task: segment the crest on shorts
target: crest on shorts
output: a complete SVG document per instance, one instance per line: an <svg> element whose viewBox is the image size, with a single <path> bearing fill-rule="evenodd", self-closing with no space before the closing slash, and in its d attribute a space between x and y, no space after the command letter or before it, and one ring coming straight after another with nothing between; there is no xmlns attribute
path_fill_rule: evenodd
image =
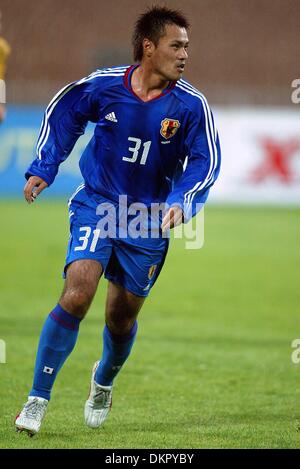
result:
<svg viewBox="0 0 300 469"><path fill-rule="evenodd" d="M180 123L178 120L167 118L166 118L162 120L161 125L160 134L166 139L168 139L174 136L179 128L180 127Z"/></svg>
<svg viewBox="0 0 300 469"><path fill-rule="evenodd" d="M148 279L151 280L154 274L157 267L157 265L153 265L149 268L148 275Z"/></svg>

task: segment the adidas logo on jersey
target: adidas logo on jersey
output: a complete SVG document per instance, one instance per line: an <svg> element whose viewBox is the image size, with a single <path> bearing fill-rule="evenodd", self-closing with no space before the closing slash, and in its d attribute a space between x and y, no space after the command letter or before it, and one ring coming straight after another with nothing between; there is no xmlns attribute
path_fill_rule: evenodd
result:
<svg viewBox="0 0 300 469"><path fill-rule="evenodd" d="M113 122L118 122L118 121L114 112L112 112L108 114L105 117L105 119Z"/></svg>

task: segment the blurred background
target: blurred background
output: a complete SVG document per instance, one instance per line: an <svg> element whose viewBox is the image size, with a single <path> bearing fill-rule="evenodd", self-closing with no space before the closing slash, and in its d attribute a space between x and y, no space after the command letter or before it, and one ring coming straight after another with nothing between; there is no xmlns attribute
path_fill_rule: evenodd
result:
<svg viewBox="0 0 300 469"><path fill-rule="evenodd" d="M186 76L208 96L213 103L224 105L256 104L261 105L290 105L290 85L292 80L299 76L299 30L300 2L296 0L188 0L184 2L174 0L166 3L175 8L182 8L191 21L190 37L191 41L190 64ZM88 0L85 4L79 0L28 0L25 7L24 0L1 0L3 34L11 45L13 53L10 59L7 77L9 103L47 104L52 94L64 84L77 79L98 68L131 63L131 33L135 19L151 2L143 0L112 0L108 2L100 0Z"/></svg>
<svg viewBox="0 0 300 469"><path fill-rule="evenodd" d="M184 2L174 0L166 3L175 8L183 8L191 23L190 39L191 43L189 63L185 78L205 94L214 111L222 142L223 156L223 171L218 185L211 195L211 201L285 203L300 204L300 149L299 142L300 120L300 104L294 104L291 99L293 81L300 78L300 39L299 28L300 0L188 0ZM2 35L11 47L7 62L6 84L7 92L7 117L0 129L0 173L1 181L0 194L17 196L23 184L23 172L34 155L34 148L44 108L56 92L66 84L80 78L101 67L132 63L131 50L131 33L136 16L152 2L131 0L88 0L86 4L78 0L28 0L25 5L24 0L1 0L2 22ZM78 158L91 133L87 133L78 143L71 158L61 167L61 175L49 192L49 196L68 194L80 179L77 168Z"/></svg>

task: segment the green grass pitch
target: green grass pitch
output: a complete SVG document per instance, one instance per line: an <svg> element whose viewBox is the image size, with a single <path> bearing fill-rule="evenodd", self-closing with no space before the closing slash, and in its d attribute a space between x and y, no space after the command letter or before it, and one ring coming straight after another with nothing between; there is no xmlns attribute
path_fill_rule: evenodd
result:
<svg viewBox="0 0 300 469"><path fill-rule="evenodd" d="M205 246L199 250L185 250L183 241L177 239L172 243L164 269L139 317L139 333L131 356L115 382L112 411L104 427L94 431L84 426L83 407L87 396L92 365L101 353L104 304L107 281L101 280L97 296L87 317L82 324L77 345L57 379L45 421L39 434L32 439L14 432L14 417L22 407L31 385L38 336L45 317L55 304L63 286L61 275L68 236L68 218L65 203L51 202L42 197L31 207L20 201L0 202L1 223L0 242L0 338L6 341L7 364L0 364L0 448L300 448L300 366L291 362L291 340L300 337L299 305L300 267L300 213L298 209L205 207Z"/></svg>

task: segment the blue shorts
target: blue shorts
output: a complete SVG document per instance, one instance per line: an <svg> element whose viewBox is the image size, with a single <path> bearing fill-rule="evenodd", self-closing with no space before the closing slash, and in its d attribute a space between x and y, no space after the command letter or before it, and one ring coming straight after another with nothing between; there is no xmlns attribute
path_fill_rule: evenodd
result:
<svg viewBox="0 0 300 469"><path fill-rule="evenodd" d="M99 195L89 194L83 184L75 192L69 201L70 235L64 271L64 278L68 266L74 261L82 259L90 259L97 260L102 266L105 278L119 284L132 293L138 296L146 297L157 279L165 260L168 249L169 239L160 237L154 238L133 238L129 236L119 236L119 233L112 233L108 236L100 235L103 231L99 226L99 220L104 220L104 216L95 212L101 203L103 208L107 204L113 205L118 212L118 204Z"/></svg>

